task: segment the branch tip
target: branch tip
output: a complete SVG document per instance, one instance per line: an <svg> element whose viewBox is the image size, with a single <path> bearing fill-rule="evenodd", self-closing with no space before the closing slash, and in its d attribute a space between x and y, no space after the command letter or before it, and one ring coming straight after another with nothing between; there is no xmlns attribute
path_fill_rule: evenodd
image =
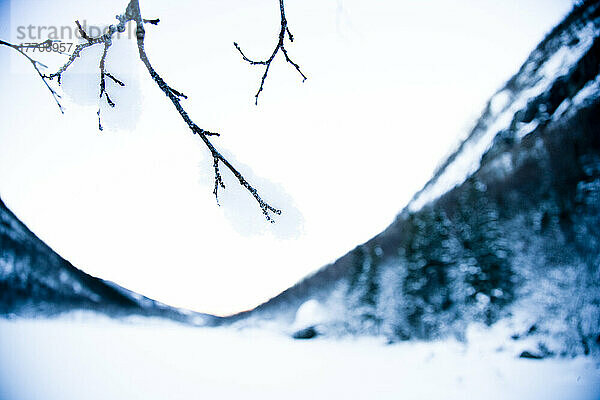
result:
<svg viewBox="0 0 600 400"><path fill-rule="evenodd" d="M279 0L280 5L281 23L281 28L279 33L277 45L276 46L269 58L263 61L255 61L247 57L236 41L234 45L241 55L244 61L248 62L251 65L265 65L265 70L262 76L260 85L255 97L255 105L258 105L258 97L263 90L265 81L267 77L270 66L280 49L285 57L286 61L294 66L294 67L302 77L304 82L307 78L302 72L298 64L297 64L290 59L285 48L285 40L286 34L290 41L293 42L294 38L287 24L284 7L284 0Z"/></svg>

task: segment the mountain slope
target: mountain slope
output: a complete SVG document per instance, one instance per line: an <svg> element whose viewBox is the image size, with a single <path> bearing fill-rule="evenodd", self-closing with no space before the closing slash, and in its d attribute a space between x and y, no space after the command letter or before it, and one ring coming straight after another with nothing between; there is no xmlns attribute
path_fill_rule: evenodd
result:
<svg viewBox="0 0 600 400"><path fill-rule="evenodd" d="M163 317L183 322L198 324L213 324L218 319L212 316L175 309L130 291L110 282L91 276L76 268L57 254L30 231L0 200L0 316L16 315L27 316L51 315L74 310L91 310L114 316L138 315Z"/></svg>
<svg viewBox="0 0 600 400"><path fill-rule="evenodd" d="M600 229L600 3L588 0L577 6L534 50L519 71L492 98L468 137L437 171L432 178L385 231L254 310L234 316L229 321L274 319L299 328L298 317L317 300L322 307L312 322L303 317L304 325L315 324L319 333L342 334L384 334L392 340L417 338L429 339L453 334L462 338L467 325L474 321L491 324L501 319L510 319L515 338L539 338L537 351L544 354L573 354L597 352L600 341Z"/></svg>

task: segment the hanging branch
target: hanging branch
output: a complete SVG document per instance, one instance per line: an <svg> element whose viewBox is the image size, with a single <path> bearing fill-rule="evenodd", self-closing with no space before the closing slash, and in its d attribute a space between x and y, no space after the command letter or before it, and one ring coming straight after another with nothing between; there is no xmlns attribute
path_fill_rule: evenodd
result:
<svg viewBox="0 0 600 400"><path fill-rule="evenodd" d="M257 106L259 94L263 91L264 85L266 79L272 62L275 58L280 49L281 50L287 62L291 64L298 72L302 77L304 82L307 78L301 70L298 64L293 61L289 56L285 46L286 32L290 42L293 42L294 38L290 31L288 26L284 8L284 0L279 0L280 7L281 25L277 44L271 55L267 60L261 61L256 61L251 59L246 56L236 41L233 43L235 47L241 55L244 61L248 62L251 65L264 65L265 69L261 79L260 87L255 95L255 104Z"/></svg>
<svg viewBox="0 0 600 400"><path fill-rule="evenodd" d="M111 108L115 106L107 91L106 84L106 77L120 86L126 85L106 71L106 57L111 46L114 34L124 32L128 22L133 21L136 26L136 35L139 58L146 68L151 78L169 99L180 116L192 132L200 137L210 152L213 159L214 179L214 194L218 205L218 188L225 189L220 169L221 165L227 168L235 177L240 185L250 193L258 204L266 220L273 223L275 215L281 215L281 211L264 201L258 192L228 160L218 151L209 138L220 134L200 128L192 119L181 104L181 99L187 99L186 95L181 92L170 87L155 70L150 62L145 49L145 23L157 25L160 19L144 19L141 14L139 0L130 0L125 12L117 16L118 24L110 25L106 33L97 37L90 37L76 20L76 25L84 42L77 45L65 63L55 72L51 74L43 74L38 67L47 67L34 60L22 51L21 47L0 40L0 44L13 48L22 54L30 61L40 77L53 96L60 109L64 113L57 93L46 81L56 78L60 86L62 76L81 54L83 50L96 45L103 45L103 51L99 65L100 76L99 91L99 98L101 102L103 97ZM259 90L256 95L256 103L264 84L271 63L277 53L281 49L287 61L292 64L305 80L306 78L300 70L299 66L290 59L284 46L286 32L291 42L293 37L288 28L283 6L283 0L280 0L281 26L278 43L271 57L265 61L255 62L248 59L236 43L235 45L242 55L244 60L254 65L266 65ZM32 47L51 46L52 40L28 46ZM98 113L99 129L103 130L101 122L99 106Z"/></svg>
<svg viewBox="0 0 600 400"><path fill-rule="evenodd" d="M136 33L139 56L154 81L170 100L184 121L193 133L198 134L208 148L213 158L213 164L215 175L215 187L213 192L218 202L218 187L225 188L219 169L220 163L229 169L232 174L237 178L240 185L242 186L252 195L259 205L264 216L270 222L275 222L271 214L280 215L282 210L274 208L263 200L256 189L248 183L241 173L216 149L209 139L210 136L218 134L204 130L196 125L190 118L188 114L181 105L181 93L170 88L154 69L151 64L145 51L144 41L145 39L145 31L138 0L131 0L125 14L128 19L136 22Z"/></svg>

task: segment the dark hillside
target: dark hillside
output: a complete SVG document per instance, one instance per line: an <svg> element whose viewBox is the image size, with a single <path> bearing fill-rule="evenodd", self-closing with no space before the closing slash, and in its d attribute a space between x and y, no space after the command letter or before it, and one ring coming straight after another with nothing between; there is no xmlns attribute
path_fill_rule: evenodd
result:
<svg viewBox="0 0 600 400"><path fill-rule="evenodd" d="M392 339L430 339L451 334L461 337L467 324L474 321L490 324L504 318L518 318L539 334L547 353L577 354L597 351L600 337L600 187L600 4L588 0L580 5L540 43L514 77L494 95L468 137L386 230L254 310L233 317L231 321L247 318L280 320L291 324L299 306L313 298L332 312L330 320L319 325L323 334L383 334Z"/></svg>
<svg viewBox="0 0 600 400"><path fill-rule="evenodd" d="M216 318L208 315L184 312L167 306L132 292L117 285L89 275L78 269L62 258L31 232L0 200L0 316L10 316L14 315L27 317L50 316L73 310L87 310L101 312L115 317L134 315L163 317L183 322L210 324L215 323Z"/></svg>

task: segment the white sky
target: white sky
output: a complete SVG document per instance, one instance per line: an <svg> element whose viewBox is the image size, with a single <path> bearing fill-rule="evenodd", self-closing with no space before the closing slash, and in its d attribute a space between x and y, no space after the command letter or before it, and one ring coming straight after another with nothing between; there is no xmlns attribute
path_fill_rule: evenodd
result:
<svg viewBox="0 0 600 400"><path fill-rule="evenodd" d="M145 18L161 18L160 25L147 27L146 50L155 68L170 85L191 97L183 104L200 127L223 134L213 142L235 158L265 197L293 218L271 227L263 221L258 207L230 181L221 207L217 207L212 192L212 163L197 137L191 135L170 103L138 63L133 42L121 40L107 60L107 69L126 82L128 91L109 84L109 92L118 104L113 114L103 109L107 129L119 125L124 129L97 131L97 52L89 52L65 78L67 114L61 115L48 92L25 59L5 47L0 52L0 154L0 196L24 223L61 255L85 271L172 305L221 315L247 309L271 297L384 229L430 176L435 167L466 132L494 91L514 73L535 45L572 8L570 0L430 1L286 0L288 24L296 40L286 48L310 79L305 82L281 58L272 66L257 108L252 101L263 70L244 64L231 43L236 40L250 57L260 58L272 52L279 26L277 0L140 1ZM125 8L126 0L83 3L75 0L0 1L0 37L17 41L17 26L71 25L76 18L90 25L107 25Z"/></svg>

